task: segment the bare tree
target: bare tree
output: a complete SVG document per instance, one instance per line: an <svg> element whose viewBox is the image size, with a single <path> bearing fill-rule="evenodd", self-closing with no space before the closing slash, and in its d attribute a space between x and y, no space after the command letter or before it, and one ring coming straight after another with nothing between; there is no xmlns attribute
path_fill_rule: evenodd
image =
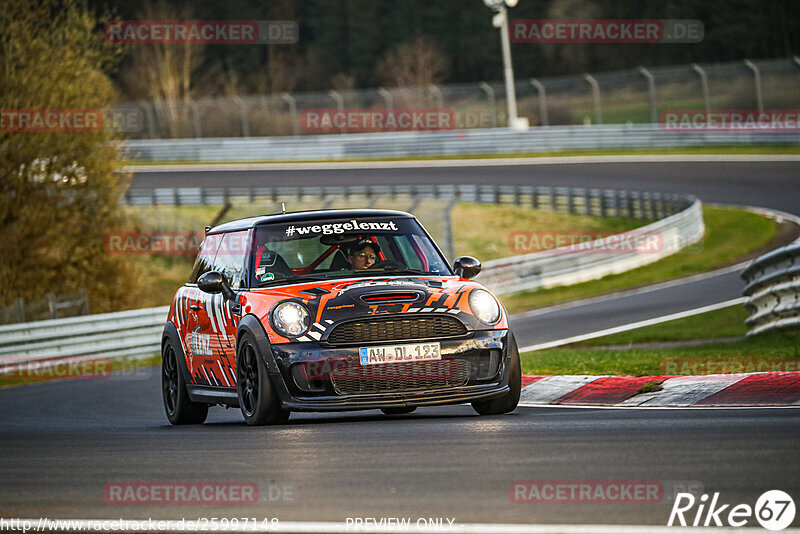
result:
<svg viewBox="0 0 800 534"><path fill-rule="evenodd" d="M193 83L197 69L202 60L203 45L187 43L175 44L154 43L156 44L132 45L130 66L123 72L122 78L129 91L138 97L158 101L162 104L156 108L161 121L166 124L171 137L180 137L183 133L182 125L187 122L187 110L184 104L193 94ZM157 3L147 0L138 16L142 20L189 20L193 18L190 7L179 10L161 0Z"/></svg>
<svg viewBox="0 0 800 534"><path fill-rule="evenodd" d="M443 81L449 68L449 62L444 53L432 39L423 35L419 35L411 40L401 44L386 54L378 64L376 71L379 82L384 86L394 87L425 86Z"/></svg>

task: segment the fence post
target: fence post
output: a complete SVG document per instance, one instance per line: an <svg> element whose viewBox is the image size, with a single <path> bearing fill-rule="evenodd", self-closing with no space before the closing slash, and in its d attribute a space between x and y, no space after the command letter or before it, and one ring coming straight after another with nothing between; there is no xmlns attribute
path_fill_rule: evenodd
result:
<svg viewBox="0 0 800 534"><path fill-rule="evenodd" d="M756 97L758 111L762 113L764 108L763 103L763 99L760 72L757 66L749 59L745 59L744 62L747 67L753 72L754 78L755 93Z"/></svg>
<svg viewBox="0 0 800 534"><path fill-rule="evenodd" d="M658 123L658 116L656 99L655 80L653 75L644 67L640 65L639 72L647 79L651 121L652 124Z"/></svg>
<svg viewBox="0 0 800 534"><path fill-rule="evenodd" d="M15 304L18 320L19 323L25 322L25 306L24 301L21 297L15 300Z"/></svg>
<svg viewBox="0 0 800 534"><path fill-rule="evenodd" d="M144 107L147 118L148 124L148 134L150 139L156 139L155 119L155 115L153 111L153 106L152 102L145 101L141 101L142 106Z"/></svg>
<svg viewBox="0 0 800 534"><path fill-rule="evenodd" d="M289 107L291 116L292 127L293 135L298 136L299 134L299 124L297 112L296 101L292 95L288 93L283 93L280 98L287 103Z"/></svg>
<svg viewBox="0 0 800 534"><path fill-rule="evenodd" d="M329 90L328 95L334 102L337 108L340 112L344 112L344 100L340 93L334 90ZM343 126L340 130L340 132L345 132L345 127Z"/></svg>
<svg viewBox="0 0 800 534"><path fill-rule="evenodd" d="M384 99L387 108L392 109L393 107L393 98L390 92L383 87L379 87L377 91L380 96Z"/></svg>
<svg viewBox="0 0 800 534"><path fill-rule="evenodd" d="M541 123L542 126L549 126L549 121L547 109L547 102L546 91L544 86L539 80L535 78L531 78L530 81L531 85L537 90Z"/></svg>
<svg viewBox="0 0 800 534"><path fill-rule="evenodd" d="M188 105L192 113L194 130L196 139L202 137L201 123L200 119L199 112L195 103L191 98L187 97L185 100L186 105Z"/></svg>
<svg viewBox="0 0 800 534"><path fill-rule="evenodd" d="M47 296L49 310L50 318L53 319L57 319L56 300L55 294L49 293Z"/></svg>
<svg viewBox="0 0 800 534"><path fill-rule="evenodd" d="M240 111L241 131L243 137L249 137L250 135L249 120L247 114L246 104L244 100L238 95L234 95L233 99L239 107Z"/></svg>
<svg viewBox="0 0 800 534"><path fill-rule="evenodd" d="M587 73L588 74L584 74L584 79L588 82L591 87L592 91L595 110L596 120L597 124L603 124L602 117L602 111L601 106L599 84L595 78L591 75Z"/></svg>
<svg viewBox="0 0 800 534"><path fill-rule="evenodd" d="M438 110L443 110L444 108L443 98L443 94L440 88L434 84L430 84L429 89L436 99L437 103Z"/></svg>
<svg viewBox="0 0 800 534"><path fill-rule="evenodd" d="M445 253L450 261L454 261L455 257L454 240L452 230L452 210L458 202L458 192L447 205L444 211L444 223L443 236L445 245L447 249Z"/></svg>
<svg viewBox="0 0 800 534"><path fill-rule="evenodd" d="M484 91L491 103L492 113L492 127L497 127L497 115L496 94L494 90L487 82L481 81L479 84L480 89Z"/></svg>
<svg viewBox="0 0 800 534"><path fill-rule="evenodd" d="M705 110L706 114L710 113L710 101L709 94L708 81L707 76L704 70L696 63L692 63L692 68L700 77L704 103Z"/></svg>

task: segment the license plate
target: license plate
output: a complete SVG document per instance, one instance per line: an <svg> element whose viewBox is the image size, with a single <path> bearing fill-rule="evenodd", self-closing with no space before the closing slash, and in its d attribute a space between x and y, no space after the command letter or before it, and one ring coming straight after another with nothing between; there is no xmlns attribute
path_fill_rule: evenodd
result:
<svg viewBox="0 0 800 534"><path fill-rule="evenodd" d="M424 343L359 348L360 361L361 365L369 365L391 363L420 361L435 360L441 360L440 343L436 342Z"/></svg>

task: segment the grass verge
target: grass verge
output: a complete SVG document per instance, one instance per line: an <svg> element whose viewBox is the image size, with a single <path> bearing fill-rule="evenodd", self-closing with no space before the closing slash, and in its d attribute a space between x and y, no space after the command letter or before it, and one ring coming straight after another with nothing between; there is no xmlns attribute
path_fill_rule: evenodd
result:
<svg viewBox="0 0 800 534"><path fill-rule="evenodd" d="M564 375L577 374L600 375L653 376L665 374L694 375L740 372L769 371L797 371L800 363L800 331L786 331L765 334L732 342L711 342L693 346L658 349L646 349L558 348L521 354L522 371L527 374Z"/></svg>
<svg viewBox="0 0 800 534"><path fill-rule="evenodd" d="M584 341L566 346L578 349L587 347L610 346L621 346L638 344L738 337L744 336L748 330L745 321L749 314L743 305L737 305L659 324Z"/></svg>
<svg viewBox="0 0 800 534"><path fill-rule="evenodd" d="M683 277L719 268L733 263L766 245L776 234L778 225L770 219L738 208L706 206L703 210L706 233L702 241L679 252L654 263L626 272L579 284L534 291L527 291L505 295L501 299L508 310L512 313L655 283Z"/></svg>

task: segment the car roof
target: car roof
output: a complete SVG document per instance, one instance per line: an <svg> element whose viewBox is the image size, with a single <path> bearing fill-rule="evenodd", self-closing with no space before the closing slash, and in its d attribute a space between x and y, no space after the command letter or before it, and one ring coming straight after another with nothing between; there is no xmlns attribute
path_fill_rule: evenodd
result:
<svg viewBox="0 0 800 534"><path fill-rule="evenodd" d="M331 209L329 210L319 210L303 211L265 215L236 220L217 225L206 232L207 234L246 230L257 226L305 221L340 220L346 218L381 217L415 218L411 213L395 210L371 209Z"/></svg>

